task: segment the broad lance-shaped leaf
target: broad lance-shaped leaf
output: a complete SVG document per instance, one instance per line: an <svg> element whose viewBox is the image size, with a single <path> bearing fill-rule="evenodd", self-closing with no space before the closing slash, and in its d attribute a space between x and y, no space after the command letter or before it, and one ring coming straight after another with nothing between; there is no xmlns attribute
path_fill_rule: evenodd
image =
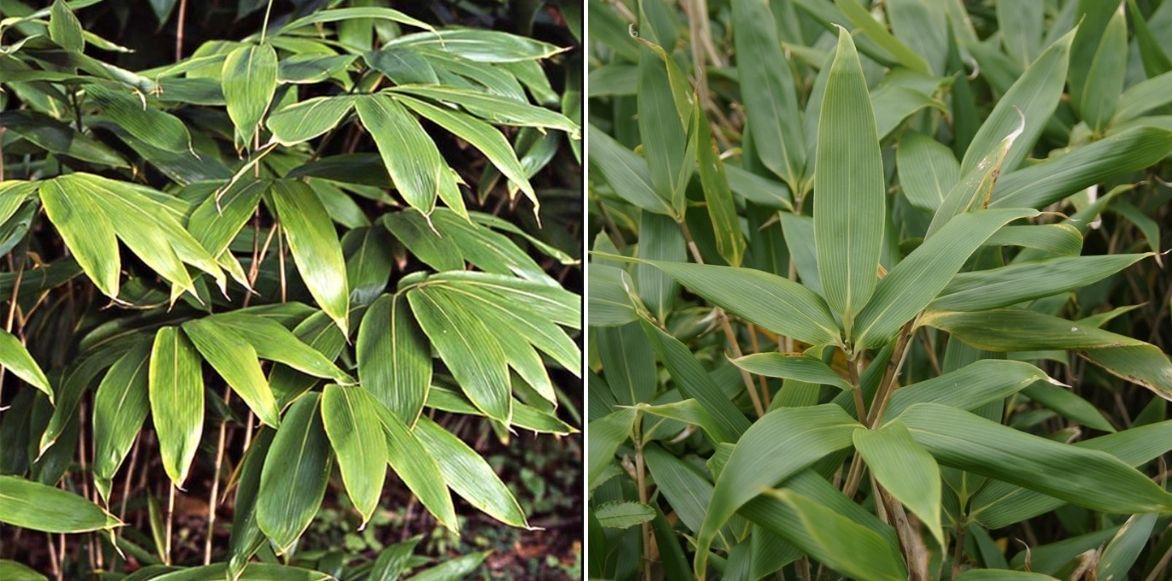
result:
<svg viewBox="0 0 1172 581"><path fill-rule="evenodd" d="M402 421L410 426L414 424L423 408L431 382L432 362L429 343L412 314L406 297L399 293L384 295L371 304L364 316L358 332L356 351L359 379L362 387L390 409Z"/></svg>
<svg viewBox="0 0 1172 581"><path fill-rule="evenodd" d="M124 86L118 85L117 88L100 84L91 84L86 87L86 95L101 109L102 114L134 137L158 149L169 152L182 153L189 151L192 147L190 134L183 121L171 114L146 104L146 97L135 94Z"/></svg>
<svg viewBox="0 0 1172 581"><path fill-rule="evenodd" d="M620 446L632 436L632 426L637 416L637 409L628 407L623 407L605 416L591 421L586 431L588 440L587 476L588 490L592 490L603 482L600 479L609 465L614 461L614 456Z"/></svg>
<svg viewBox="0 0 1172 581"><path fill-rule="evenodd" d="M237 134L244 144L251 144L253 139L275 93L277 82L278 58L273 46L267 43L256 45L242 45L228 54L223 63L221 74L221 84L229 116L237 128Z"/></svg>
<svg viewBox="0 0 1172 581"><path fill-rule="evenodd" d="M1166 400L1172 400L1172 362L1167 355L1154 345L1144 343L1143 345L1089 349L1080 351L1080 356L1118 377L1145 387Z"/></svg>
<svg viewBox="0 0 1172 581"><path fill-rule="evenodd" d="M238 575L247 562L260 547L265 540L264 534L260 531L257 521L256 503L262 469L276 432L270 428L262 427L259 431L246 451L239 467L235 490L235 499L228 560L228 567L231 574Z"/></svg>
<svg viewBox="0 0 1172 581"><path fill-rule="evenodd" d="M724 309L778 334L791 337L808 344L833 344L839 342L839 333L833 317L820 297L799 283L765 272L749 268L738 268L680 262L637 260L642 264L648 264L666 273L692 291ZM612 258L635 261L629 258L606 256Z"/></svg>
<svg viewBox="0 0 1172 581"><path fill-rule="evenodd" d="M625 529L648 522L655 518L655 509L648 505L630 501L618 502L604 504L595 509L594 514L603 527L613 529Z"/></svg>
<svg viewBox="0 0 1172 581"><path fill-rule="evenodd" d="M735 359L731 362L738 367L753 374L788 379L793 379L816 384L831 385L843 390L851 390L851 385L821 360L807 355L775 353L757 353Z"/></svg>
<svg viewBox="0 0 1172 581"><path fill-rule="evenodd" d="M1104 548L1097 564L1097 578L1104 579L1125 579L1143 550L1147 545L1160 514L1149 513L1132 515L1119 530L1115 537Z"/></svg>
<svg viewBox="0 0 1172 581"><path fill-rule="evenodd" d="M470 144L485 155L494 166L526 195L534 205L534 213L540 207L540 203L522 165L512 147L501 132L487 123L471 116L436 106L421 100L404 95L396 95L396 99L417 113L437 124Z"/></svg>
<svg viewBox="0 0 1172 581"><path fill-rule="evenodd" d="M918 132L908 132L900 139L896 154L900 185L904 194L913 205L920 208L933 211L940 207L952 188L960 180L960 167L950 149L933 138Z"/></svg>
<svg viewBox="0 0 1172 581"><path fill-rule="evenodd" d="M50 7L50 15L48 29L50 39L67 51L82 53L85 46L84 31L82 25L64 0L55 0Z"/></svg>
<svg viewBox="0 0 1172 581"><path fill-rule="evenodd" d="M939 468L934 458L914 441L904 424L897 420L876 429L858 428L853 435L854 446L879 484L920 519L928 528L940 546L946 546L941 523L941 478Z"/></svg>
<svg viewBox="0 0 1172 581"><path fill-rule="evenodd" d="M790 536L789 540L818 560L835 570L853 578L880 581L896 581L908 579L906 569L899 557L897 547L882 535L818 501L788 489L766 490L766 495L781 502L790 512L789 517L795 521L792 526L801 532Z"/></svg>
<svg viewBox="0 0 1172 581"><path fill-rule="evenodd" d="M93 195L83 190L67 191L58 180L49 180L41 183L39 192L46 214L83 270L102 293L111 298L117 297L119 290L120 256L113 226L99 207Z"/></svg>
<svg viewBox="0 0 1172 581"><path fill-rule="evenodd" d="M442 197L447 204L458 212L463 213L462 199L454 178L431 138L424 130L417 119L388 94L374 94L360 97L356 103L356 109L361 121L373 138L396 189L407 203L427 216L434 210L437 196Z"/></svg>
<svg viewBox="0 0 1172 581"><path fill-rule="evenodd" d="M1111 454L1070 445L1022 432L961 410L939 404L921 403L913 406L899 416L917 442L931 453L940 463L1019 485L1094 510L1117 513L1167 512L1172 510L1172 496L1150 479Z"/></svg>
<svg viewBox="0 0 1172 581"><path fill-rule="evenodd" d="M368 522L377 506L381 495L386 472L387 453L386 438L374 407L358 387L346 388L335 385L328 385L323 392L321 410L323 425L334 451L346 490L348 495L363 518L363 525Z"/></svg>
<svg viewBox="0 0 1172 581"><path fill-rule="evenodd" d="M426 449L429 455L436 459L445 482L449 487L473 506L497 520L514 527L529 528L524 512L513 495L487 462L469 446L427 417L421 417L413 432Z"/></svg>
<svg viewBox="0 0 1172 581"><path fill-rule="evenodd" d="M775 18L769 3L761 0L735 0L731 3L736 53L736 65L749 128L752 133L752 144L762 164L788 184L791 190L798 190L806 168L806 149L792 69L787 59L777 58L777 51L780 46Z"/></svg>
<svg viewBox="0 0 1172 581"><path fill-rule="evenodd" d="M1058 106L1066 81L1071 45L1076 33L1072 30L1049 46L1025 71L1002 97L996 101L994 109L982 124L965 152L961 167L961 175L967 175L976 168L979 163L997 149L1006 136L1016 131L1024 118L1020 137L1015 140L1005 157L1002 167L1005 173L1013 171L1033 147L1046 124Z"/></svg>
<svg viewBox="0 0 1172 581"><path fill-rule="evenodd" d="M647 321L639 321L652 347L669 373L682 396L697 400L725 433L738 436L749 428L749 422L744 415L729 399L686 345L671 335Z"/></svg>
<svg viewBox="0 0 1172 581"><path fill-rule="evenodd" d="M148 386L152 419L158 439L165 472L176 486L180 487L186 479L192 461L197 450L203 426L204 408L203 393L204 389L199 354L188 338L175 327L162 327L157 331L151 352Z"/></svg>
<svg viewBox="0 0 1172 581"><path fill-rule="evenodd" d="M849 32L842 28L839 32L838 44L821 106L816 150L814 227L820 279L828 304L841 318L848 337L852 334L854 319L870 298L876 284L883 236L886 195L884 175L875 118L858 55Z"/></svg>
<svg viewBox="0 0 1172 581"><path fill-rule="evenodd" d="M241 566L238 579L242 581L257 580L308 581L327 581L334 578L330 575L319 571L273 563L251 562ZM228 565L221 563L217 563L210 565L179 569L161 575L150 577L161 581L203 581L215 579L231 579Z"/></svg>
<svg viewBox="0 0 1172 581"><path fill-rule="evenodd" d="M489 417L508 424L511 416L511 391L505 354L492 330L479 318L442 294L431 291L424 287L417 287L406 294L417 321L448 368L472 403Z"/></svg>
<svg viewBox="0 0 1172 581"><path fill-rule="evenodd" d="M294 145L317 137L336 127L351 110L357 98L350 95L337 95L339 96L316 97L293 104L271 114L266 123L273 135L274 140L286 146Z"/></svg>
<svg viewBox="0 0 1172 581"><path fill-rule="evenodd" d="M362 394L369 406L375 411L386 437L386 461L403 482L440 523L453 532L458 532L459 524L451 497L444 479L438 459L428 449L421 440L418 432L412 430L386 407L367 394Z"/></svg>
<svg viewBox="0 0 1172 581"><path fill-rule="evenodd" d="M893 267L886 277L878 284L871 299L863 309L856 322L855 339L857 345L863 347L877 346L895 336L901 327L926 307L945 287L966 262L994 232L1013 220L1036 216L1038 212L1028 209L1002 209L963 214L955 217L937 235L927 239L923 244Z"/></svg>
<svg viewBox="0 0 1172 581"><path fill-rule="evenodd" d="M306 343L297 335L276 321L263 317L250 315L240 312L229 312L212 316L218 325L230 329L250 344L260 358L284 364L303 373L343 384L354 384L354 379L340 369L318 349ZM315 313L307 322L320 315L324 320L324 313Z"/></svg>
<svg viewBox="0 0 1172 581"><path fill-rule="evenodd" d="M1087 73L1085 86L1078 88L1076 83L1072 92L1077 110L1091 128L1098 131L1104 128L1112 117L1124 87L1129 48L1127 24L1122 0L1108 21Z"/></svg>
<svg viewBox="0 0 1172 581"><path fill-rule="evenodd" d="M638 67L637 120L651 183L657 196L669 203L676 215L682 216L686 210L685 203L685 188L692 173L693 161L689 147L689 129L674 97L671 79L675 61L661 59L654 45L641 47Z"/></svg>
<svg viewBox="0 0 1172 581"><path fill-rule="evenodd" d="M1066 501L1005 482L991 482L974 495L969 514L977 521L991 529L1001 528L1061 507ZM1138 426L1111 434L1076 442L1075 447L1106 452L1130 466L1138 467L1148 463L1172 449L1172 421L1164 421L1156 423Z"/></svg>
<svg viewBox="0 0 1172 581"><path fill-rule="evenodd" d="M829 454L850 446L853 430L861 426L841 408L833 403L810 407L779 409L760 418L742 435L717 480L704 522L697 536L695 571L706 570L708 549L717 532L740 507L761 493L763 489L774 486Z"/></svg>
<svg viewBox="0 0 1172 581"><path fill-rule="evenodd" d="M137 437L149 410L148 380L151 345L144 341L129 351L114 364L100 383L94 396L93 409L93 428L94 448L93 469L95 486L104 500L108 502L112 480Z"/></svg>
<svg viewBox="0 0 1172 581"><path fill-rule="evenodd" d="M976 348L996 352L1026 351L1055 349L1069 350L1137 346L1146 345L1142 341L1093 327L1089 325L1023 309L998 309L978 312L928 312L920 320L921 325L940 329Z"/></svg>
<svg viewBox="0 0 1172 581"><path fill-rule="evenodd" d="M745 248L745 242L736 211L736 204L725 173L724 163L721 159L712 136L708 120L700 105L696 104L693 108L697 130L695 134L697 155L697 167L706 203L706 207L716 240L718 252L730 266L740 266Z"/></svg>
<svg viewBox="0 0 1172 581"><path fill-rule="evenodd" d="M1172 128L1150 125L1138 125L1109 135L1102 139L1074 148L1069 152L1026 167L1006 175L999 182L993 194L992 207L1031 207L1040 208L1093 185L1106 182L1153 165L1172 152Z"/></svg>
<svg viewBox="0 0 1172 581"><path fill-rule="evenodd" d="M959 273L948 284L930 306L932 310L977 311L1008 306L1085 287L1118 272L1152 254L1116 254L1110 255L1061 257L1048 260L1027 262L987 270Z"/></svg>
<svg viewBox="0 0 1172 581"><path fill-rule="evenodd" d="M580 135L580 127L571 120L560 113L486 92L454 86L440 85L399 85L391 89L392 92L409 94L454 104L494 124L559 130L567 133L571 139L578 140Z"/></svg>
<svg viewBox="0 0 1172 581"><path fill-rule="evenodd" d="M182 324L184 332L202 356L245 402L264 424L276 428L280 423L280 413L269 384L265 377L258 361L256 352L251 345L230 330L217 325L213 319L195 319Z"/></svg>
<svg viewBox="0 0 1172 581"><path fill-rule="evenodd" d="M0 366L8 370L21 379L46 394L50 403L54 403L54 393L49 381L36 362L17 338L8 332L0 330Z"/></svg>
<svg viewBox="0 0 1172 581"><path fill-rule="evenodd" d="M337 234L321 201L304 182L297 180L279 180L274 182L270 191L296 266L311 294L324 311L333 319L343 333L347 333L349 308L349 294L345 264Z"/></svg>
<svg viewBox="0 0 1172 581"><path fill-rule="evenodd" d="M278 554L284 554L298 539L318 512L328 484L331 462L329 443L318 411L319 397L318 393L308 393L297 399L286 413L265 460L256 502L257 522L260 528L273 543Z"/></svg>
<svg viewBox="0 0 1172 581"><path fill-rule="evenodd" d="M651 184L646 160L625 147L611 136L590 124L587 128L587 144L588 148L587 161L591 166L591 176L602 176L613 192L625 201L646 211L675 217L676 213L669 201L658 196Z"/></svg>
<svg viewBox="0 0 1172 581"><path fill-rule="evenodd" d="M76 533L109 529L123 525L119 520L85 498L58 488L8 475L0 475L0 522L20 528L53 533Z"/></svg>
<svg viewBox="0 0 1172 581"><path fill-rule="evenodd" d="M1002 400L1039 381L1057 383L1037 367L1026 362L1007 360L981 359L953 371L899 388L893 394L884 412L883 419L888 420L894 418L911 406L918 403L940 403L964 410L974 410L987 403Z"/></svg>

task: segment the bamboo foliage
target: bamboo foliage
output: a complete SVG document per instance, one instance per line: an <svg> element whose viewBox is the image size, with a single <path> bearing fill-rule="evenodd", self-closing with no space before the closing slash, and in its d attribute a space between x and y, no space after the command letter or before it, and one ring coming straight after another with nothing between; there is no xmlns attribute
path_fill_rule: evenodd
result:
<svg viewBox="0 0 1172 581"><path fill-rule="evenodd" d="M613 579L958 579L1168 577L1167 522L1172 506L1163 468L1172 384L1169 278L1159 253L1167 239L1172 128L1167 124L1169 57L1153 25L1172 23L1168 2L755 0L614 3L590 0L590 207L588 540L590 577ZM691 102L696 121L683 125L663 111ZM664 188L666 168L690 168L680 184Z"/></svg>
<svg viewBox="0 0 1172 581"><path fill-rule="evenodd" d="M300 544L324 505L342 508L346 527L361 531L389 498L416 498L437 524L457 535L472 510L513 527L529 528L527 516L497 470L463 438L478 432L514 445L521 431L558 436L574 433L573 386L580 367L580 298L559 281L577 268L576 245L557 231L578 218L565 200L578 172L580 82L563 54L581 30L554 29L566 46L505 32L449 25L426 10L399 11L385 2L259 3L188 7L186 2L149 2L161 26L178 10L178 56L150 69L127 55L134 52L92 32L125 8L113 2L57 0L41 11L14 0L0 7L0 242L7 259L0 285L7 317L0 339L0 497L0 542L44 532L92 535L49 537L54 574L67 578L134 572L136 577L332 579L342 570ZM431 567L415 553L416 538L374 555L355 553L346 566L372 578L453 578L477 569L487 554L478 552ZM184 25L185 11L234 21L232 39L203 39L204 30ZM205 498L206 529L192 541L176 499ZM0 578L24 578L27 566L0 559ZM215 519L233 506L230 528Z"/></svg>

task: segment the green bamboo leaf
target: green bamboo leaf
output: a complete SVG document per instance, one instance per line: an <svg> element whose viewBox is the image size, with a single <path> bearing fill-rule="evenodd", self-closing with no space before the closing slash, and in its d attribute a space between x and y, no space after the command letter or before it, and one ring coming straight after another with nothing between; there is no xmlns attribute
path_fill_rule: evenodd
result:
<svg viewBox="0 0 1172 581"><path fill-rule="evenodd" d="M1172 362L1166 354L1153 345L1145 343L1141 345L1080 350L1079 355L1114 375L1147 388L1157 395L1165 399L1172 399Z"/></svg>
<svg viewBox="0 0 1172 581"><path fill-rule="evenodd" d="M573 328L581 328L581 297L558 286L548 285L541 282L493 273L464 270L457 270L449 272L441 272L429 277L429 281L449 283L462 289L472 291L484 297L492 297L500 302L508 304L518 312L532 313L536 317L542 318L557 325Z"/></svg>
<svg viewBox="0 0 1172 581"><path fill-rule="evenodd" d="M399 477L441 524L454 532L458 532L459 526L452 501L445 482L440 459L423 440L420 432L412 430L386 407L367 395L370 406L375 412L386 436L387 461Z"/></svg>
<svg viewBox="0 0 1172 581"><path fill-rule="evenodd" d="M647 321L639 321L653 348L674 381L675 385L683 397L697 400L720 426L723 433L738 436L744 433L751 425L744 415L728 398L687 346L674 337Z"/></svg>
<svg viewBox="0 0 1172 581"><path fill-rule="evenodd" d="M970 515L983 525L991 529L1002 528L1028 518L1051 511L1065 504L1063 500L1004 482L991 482L972 497ZM1172 432L1172 421L1158 422L1074 443L1076 447L1106 452L1130 466L1139 466L1147 463L1167 452L1172 446L1172 440L1167 438Z"/></svg>
<svg viewBox="0 0 1172 581"><path fill-rule="evenodd" d="M464 578L474 572L489 555L490 551L481 551L448 560L436 566L421 571L410 577L414 581L446 581Z"/></svg>
<svg viewBox="0 0 1172 581"><path fill-rule="evenodd" d="M273 136L273 140L287 146L294 145L315 138L337 127L354 106L357 98L349 95L340 95L325 97L315 97L283 108L270 115L266 123Z"/></svg>
<svg viewBox="0 0 1172 581"><path fill-rule="evenodd" d="M48 30L50 39L65 50L79 53L83 51L85 46L84 30L80 22L64 0L55 0L50 7L50 16Z"/></svg>
<svg viewBox="0 0 1172 581"><path fill-rule="evenodd" d="M900 185L909 202L919 208L934 211L940 207L952 188L960 179L960 166L949 148L929 136L915 132L907 132L900 140L896 151Z"/></svg>
<svg viewBox="0 0 1172 581"><path fill-rule="evenodd" d="M769 3L758 0L734 0L731 4L737 60L736 65L754 148L763 165L788 184L791 190L800 191L806 171L806 149L793 73L787 60L777 58L777 50L780 45L775 18Z"/></svg>
<svg viewBox="0 0 1172 581"><path fill-rule="evenodd" d="M1023 394L1035 402L1085 427L1106 432L1112 432L1116 431L1109 420L1093 404L1064 386L1036 383L1023 390Z"/></svg>
<svg viewBox="0 0 1172 581"><path fill-rule="evenodd" d="M333 577L329 574L308 569L277 564L256 562L247 564L241 571L237 581L272 581L276 580L301 581L327 581ZM187 568L152 577L152 580L173 581L218 581L225 579L228 572L228 565L221 563L197 567Z"/></svg>
<svg viewBox="0 0 1172 581"><path fill-rule="evenodd" d="M25 110L0 112L0 122L9 130L50 153L61 154L99 165L114 167L129 167L125 159L115 151L101 142L47 115ZM6 78L13 73L6 72Z"/></svg>
<svg viewBox="0 0 1172 581"><path fill-rule="evenodd" d="M256 503L262 471L275 434L274 430L262 427L245 453L240 465L235 494L235 502L229 548L228 567L230 576L238 576L248 563L250 559L266 540L258 525Z"/></svg>
<svg viewBox="0 0 1172 581"><path fill-rule="evenodd" d="M886 190L875 119L858 55L848 31L840 30L835 58L831 66L820 113L815 171L815 197L814 227L820 279L828 304L841 318L848 337L852 334L855 318L871 296L876 284L884 225Z"/></svg>
<svg viewBox="0 0 1172 581"><path fill-rule="evenodd" d="M911 407L898 417L908 426L914 439L943 464L1002 480L1098 511L1118 513L1163 512L1172 508L1172 496L1147 477L1109 453L1077 447L1021 432L960 410L937 404L921 403Z"/></svg>
<svg viewBox="0 0 1172 581"><path fill-rule="evenodd" d="M276 321L264 317L251 315L240 312L229 312L212 316L217 325L230 329L247 342L256 352L259 358L281 363L306 374L344 384L354 384L354 379L340 369L322 352ZM330 330L336 331L336 326L327 327L322 325L318 332L326 336ZM305 323L311 322L314 317L310 316ZM319 312L315 316L325 315ZM346 342L342 336L341 343Z"/></svg>
<svg viewBox="0 0 1172 581"><path fill-rule="evenodd" d="M304 182L297 180L279 180L274 182L270 192L293 258L298 270L315 300L345 334L348 328L349 304L349 294L345 263L336 231L319 199Z"/></svg>
<svg viewBox="0 0 1172 581"><path fill-rule="evenodd" d="M1163 46L1151 29L1143 14L1134 0L1127 0L1127 11L1131 21L1134 34L1145 72L1149 78L1155 77L1172 71L1172 60Z"/></svg>
<svg viewBox="0 0 1172 581"><path fill-rule="evenodd" d="M1139 346L1145 344L1138 340L1067 320L1023 309L998 309L976 312L928 312L921 318L920 324L942 330L978 349L999 352L1056 349L1068 350Z"/></svg>
<svg viewBox="0 0 1172 581"><path fill-rule="evenodd" d="M489 417L508 424L511 416L511 402L506 355L495 336L482 320L443 294L424 287L417 287L406 294L417 321L464 392L474 404Z"/></svg>
<svg viewBox="0 0 1172 581"><path fill-rule="evenodd" d="M1106 25L1086 77L1087 81L1075 105L1077 110L1092 129L1099 132L1108 124L1115 112L1118 100L1123 91L1127 67L1128 51L1127 27L1123 4L1121 0Z"/></svg>
<svg viewBox="0 0 1172 581"><path fill-rule="evenodd" d="M654 520L656 513L655 509L648 505L630 501L626 502L617 502L601 505L594 510L595 517L603 527L611 529L626 529Z"/></svg>
<svg viewBox="0 0 1172 581"><path fill-rule="evenodd" d="M997 0L996 5L997 24L1000 30L1001 42L1006 52L1018 62L1022 67L1026 67L1034 60L1041 49L1044 13L1044 6L1038 3L1028 2L1018 2L1011 0Z"/></svg>
<svg viewBox="0 0 1172 581"><path fill-rule="evenodd" d="M256 45L248 44L240 46L229 53L224 60L221 72L221 85L227 107L227 111L237 130L237 134L243 144L251 144L255 135L275 93L277 82L278 59L276 52L271 44L263 43Z"/></svg>
<svg viewBox="0 0 1172 581"><path fill-rule="evenodd" d="M200 354L247 404L264 424L274 428L280 427L280 413L270 386L261 369L256 352L250 344L231 331L216 324L215 319L196 319L184 323L181 328Z"/></svg>
<svg viewBox="0 0 1172 581"><path fill-rule="evenodd" d="M961 573L957 581L1012 581L1016 580L1029 581L1052 581L1057 579L1048 575L1040 573L1002 569L969 569Z"/></svg>
<svg viewBox="0 0 1172 581"><path fill-rule="evenodd" d="M386 474L387 453L385 436L374 408L356 388L345 388L335 385L328 385L323 392L321 410L323 425L335 454L347 493L362 517L362 527L369 521L378 504Z"/></svg>
<svg viewBox="0 0 1172 581"><path fill-rule="evenodd" d="M188 338L175 327L162 327L157 331L152 348L148 374L148 389L152 419L157 434L165 471L175 486L180 487L185 481L202 433L204 412L203 385L199 354Z"/></svg>
<svg viewBox="0 0 1172 581"><path fill-rule="evenodd" d="M697 166L709 216L716 239L717 251L729 266L740 266L745 249L745 242L736 211L735 201L725 174L724 164L720 157L711 133L708 121L700 106L696 105L694 109L697 145Z"/></svg>
<svg viewBox="0 0 1172 581"><path fill-rule="evenodd" d="M1022 262L1048 255L1059 256L1075 256L1081 253L1083 243L1082 234L1074 221L1055 224L1017 225L1005 226L992 235L986 242L986 246L1017 246L1029 249L1029 251L1020 253L1013 261Z"/></svg>
<svg viewBox="0 0 1172 581"><path fill-rule="evenodd" d="M623 407L605 416L591 421L586 431L588 440L587 478L589 491L603 483L603 477L607 467L611 466L618 448L632 436L632 426L637 417L637 409L628 407Z"/></svg>
<svg viewBox="0 0 1172 581"><path fill-rule="evenodd" d="M924 523L940 546L946 546L941 522L941 477L939 468L934 458L914 441L904 424L897 420L888 423L877 429L856 429L853 435L854 446L879 484L896 499L903 504Z"/></svg>
<svg viewBox="0 0 1172 581"><path fill-rule="evenodd" d="M417 33L400 37L388 43L388 46L403 46L437 48L479 63L499 63L546 59L566 50L538 40L498 31L462 28L458 29Z"/></svg>
<svg viewBox="0 0 1172 581"><path fill-rule="evenodd" d="M149 409L148 378L151 345L146 342L142 342L122 356L110 369L99 385L94 396L93 409L93 432L94 446L93 469L95 484L104 501L108 502L111 484L114 477L138 435Z"/></svg>
<svg viewBox="0 0 1172 581"><path fill-rule="evenodd" d="M437 196L442 197L449 206L462 213L463 207L455 179L432 140L412 114L388 94L377 94L360 97L356 102L356 109L360 119L372 136L395 187L408 204L426 215L432 214Z"/></svg>
<svg viewBox="0 0 1172 581"><path fill-rule="evenodd" d="M819 359L807 355L774 353L758 353L731 360L733 364L751 373L771 377L797 380L816 384L831 385L843 390L851 390L850 384Z"/></svg>
<svg viewBox="0 0 1172 581"><path fill-rule="evenodd" d="M930 67L923 57L911 49L898 38L890 33L882 23L876 20L858 0L835 0L835 4L850 21L859 28L880 47L890 53L905 67L914 71L925 74L931 74Z"/></svg>
<svg viewBox="0 0 1172 581"><path fill-rule="evenodd" d="M712 492L713 487L709 480L694 467L654 443L644 448L645 461L659 492L667 501L678 518L690 531L695 532L700 529ZM725 541L721 535L721 543Z"/></svg>
<svg viewBox="0 0 1172 581"><path fill-rule="evenodd" d="M67 190L63 183L56 179L41 183L39 194L47 216L53 224L83 270L103 294L112 298L118 297L119 289L120 257L114 229L93 195L86 191L78 189Z"/></svg>
<svg viewBox="0 0 1172 581"><path fill-rule="evenodd" d="M893 394L884 412L883 419L894 418L913 405L919 403L937 403L965 410L972 411L989 402L1000 401L1025 388L1040 381L1054 382L1041 369L1025 362L1006 360L982 359L955 370L899 388ZM964 386L964 390L957 390L956 386Z"/></svg>
<svg viewBox="0 0 1172 581"><path fill-rule="evenodd" d="M535 215L540 205L537 195L529 181L526 173L511 146L500 131L490 125L471 116L448 110L405 95L396 95L396 99L420 115L432 121L470 144L485 155L492 164L527 196L534 205Z"/></svg>
<svg viewBox="0 0 1172 581"><path fill-rule="evenodd" d="M55 487L27 480L14 476L0 475L0 497L5 500L0 505L0 522L20 528L53 533L77 533L115 528L123 524L117 518L80 496Z"/></svg>
<svg viewBox="0 0 1172 581"><path fill-rule="evenodd" d="M462 107L470 113L494 124L559 130L565 132L572 139L580 139L580 126L560 113L551 110L484 92L446 85L399 85L389 90L395 93L403 93L449 103Z"/></svg>
<svg viewBox="0 0 1172 581"><path fill-rule="evenodd" d="M47 581L47 577L24 565L18 562L9 560L0 560L0 577L12 581Z"/></svg>
<svg viewBox="0 0 1172 581"><path fill-rule="evenodd" d="M677 402L654 405L644 403L636 404L635 408L646 414L700 427L708 438L714 444L735 442L736 438L735 433L729 432L714 420L712 415L695 399L685 399ZM653 427L644 428L644 439L650 439L650 435L655 431Z"/></svg>
<svg viewBox="0 0 1172 581"><path fill-rule="evenodd" d="M46 394L50 403L54 403L54 392L48 379L21 342L14 335L0 329L0 366L8 370L21 379Z"/></svg>
<svg viewBox="0 0 1172 581"><path fill-rule="evenodd" d="M329 445L318 410L319 396L314 392L298 398L291 406L273 440L272 445L265 459L256 502L257 520L259 527L274 545L277 554L284 554L290 549L309 525L320 508L328 484L331 462Z"/></svg>
<svg viewBox="0 0 1172 581"><path fill-rule="evenodd" d="M588 147L587 162L592 166L591 176L599 175L607 182L613 192L627 202L649 212L675 217L675 210L668 201L660 197L652 186L646 160L625 147L609 135L590 124L587 128L588 137L587 142Z"/></svg>
<svg viewBox="0 0 1172 581"><path fill-rule="evenodd" d="M451 489L479 510L508 525L521 528L530 528L523 511L513 495L485 460L469 446L427 417L421 417L413 432L432 457L437 461L444 480Z"/></svg>
<svg viewBox="0 0 1172 581"><path fill-rule="evenodd" d="M961 166L961 175L968 175L985 159L995 152L1006 137L1017 132L1021 133L1009 149L1002 164L1003 172L1007 174L1017 168L1021 161L1034 145L1046 123L1057 107L1065 85L1071 47L1075 32L1071 31L1050 45L1024 72L996 104L993 110L981 125L965 153Z"/></svg>
<svg viewBox="0 0 1172 581"><path fill-rule="evenodd" d="M852 432L860 425L835 404L825 404L806 408L782 408L765 415L751 426L739 439L716 483L703 524L697 536L695 571L705 571L709 548L717 532L739 508L769 487L774 486L829 454L850 446Z"/></svg>
<svg viewBox="0 0 1172 581"><path fill-rule="evenodd" d="M432 374L432 362L429 343L409 309L407 298L398 294L383 296L371 304L364 316L358 332L356 352L360 384L408 425L414 425L426 401Z"/></svg>
<svg viewBox="0 0 1172 581"><path fill-rule="evenodd" d="M685 188L693 172L694 162L693 154L690 148L693 144L689 138L689 116L685 114L690 109L681 109L672 80L673 76L679 77L679 71L670 59L661 58L662 49L657 51L648 43L640 48L638 87L636 102L638 126L651 185L656 195L671 206L676 217L685 214Z"/></svg>
<svg viewBox="0 0 1172 581"><path fill-rule="evenodd" d="M416 546L421 539L420 535L403 542L394 544L382 550L371 569L369 577L370 581L396 581L408 568L410 559L413 555Z"/></svg>
<svg viewBox="0 0 1172 581"><path fill-rule="evenodd" d="M86 95L102 110L102 114L136 138L155 148L170 152L181 153L189 151L192 146L190 133L182 121L178 118L157 108L146 105L146 97L135 95L124 88L115 88L100 84L91 84L86 87Z"/></svg>
<svg viewBox="0 0 1172 581"><path fill-rule="evenodd" d="M820 297L800 284L778 276L750 268L737 268L679 262L639 260L638 263L650 265L666 273L697 294L717 305L766 329L811 344L833 344L839 341L839 333L833 317Z"/></svg>
<svg viewBox="0 0 1172 581"><path fill-rule="evenodd" d="M1159 516L1158 514L1151 513L1134 515L1127 520L1103 550L1096 567L1098 578L1105 579L1124 579L1133 568L1140 554L1148 543Z"/></svg>
<svg viewBox="0 0 1172 581"><path fill-rule="evenodd" d="M1151 255L1147 254L1119 254L1114 255L1061 257L1043 261L1022 263L981 271L960 273L955 276L929 307L934 310L976 311L1009 306L1030 300L1053 295L1084 287L1110 276Z"/></svg>
<svg viewBox="0 0 1172 581"><path fill-rule="evenodd" d="M1026 209L999 209L958 215L936 234L896 265L876 287L873 296L859 314L855 329L855 341L858 346L876 346L893 338L903 325L930 304L968 260L992 234L1010 221L1037 216L1037 212Z"/></svg>
<svg viewBox="0 0 1172 581"><path fill-rule="evenodd" d="M303 27L315 24L335 22L343 22L355 19L369 19L386 20L432 31L433 27L400 11L385 7L377 6L357 6L353 7L335 8L316 11L311 14L298 18L273 31L274 34L296 30Z"/></svg>

